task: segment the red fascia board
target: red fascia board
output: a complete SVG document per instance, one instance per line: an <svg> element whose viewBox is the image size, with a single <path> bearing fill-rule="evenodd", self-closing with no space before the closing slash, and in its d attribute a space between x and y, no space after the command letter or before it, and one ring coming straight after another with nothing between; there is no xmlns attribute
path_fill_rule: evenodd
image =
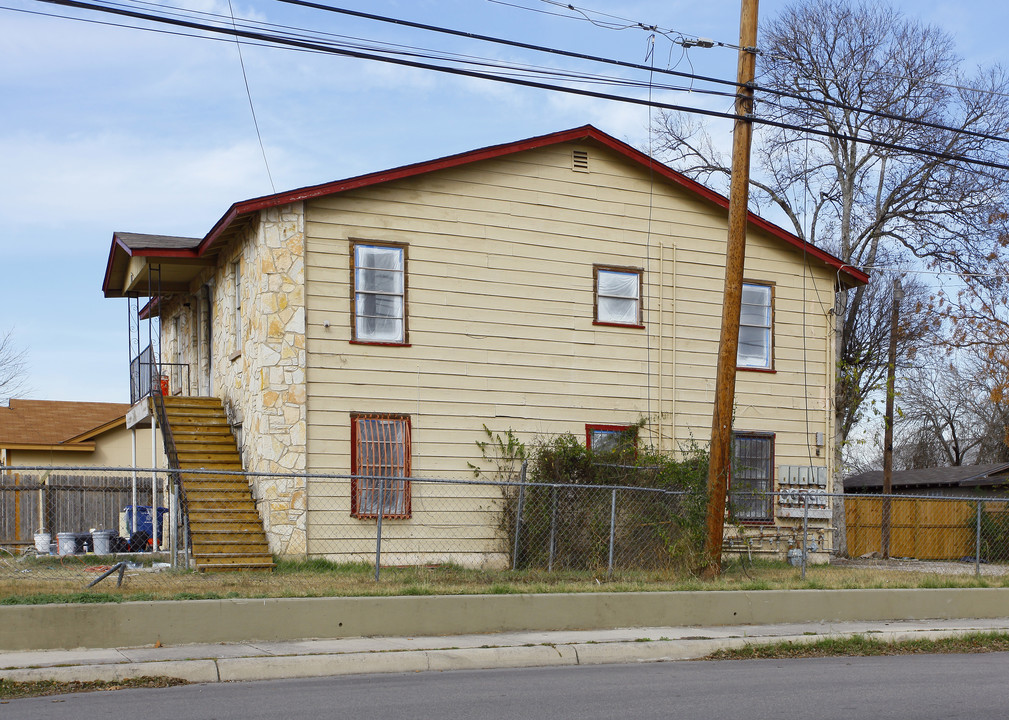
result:
<svg viewBox="0 0 1009 720"><path fill-rule="evenodd" d="M729 206L729 199L713 190L652 159L644 153L606 134L597 130L593 138L604 145L633 159L678 185L727 210ZM845 263L838 258L820 249L773 223L749 211L747 213L749 223L790 244L833 268L850 276L856 285L868 283L869 275Z"/></svg>
<svg viewBox="0 0 1009 720"><path fill-rule="evenodd" d="M104 296L107 298L109 297L111 279L113 266L117 249L122 250L129 257L131 253L130 250L114 233L113 238L102 287Z"/></svg>
<svg viewBox="0 0 1009 720"><path fill-rule="evenodd" d="M584 140L594 141L640 164L707 201L727 210L729 203L725 196L652 159L646 154L590 125L580 127L514 142L487 147L441 158L342 180L251 199L233 204L200 243L195 254L201 256L238 217L261 210L453 167L565 142ZM860 270L844 263L838 258L806 242L784 229L748 211L748 220L750 224L778 238L847 276L852 284L868 283L868 275Z"/></svg>
<svg viewBox="0 0 1009 720"><path fill-rule="evenodd" d="M584 126L570 130L520 141L487 147L441 158L319 185L305 187L282 193L252 199L234 204L224 216L218 221L198 247L201 253L217 239L238 216L265 209L314 198L454 167L482 160L491 159L526 150L578 139L588 138L601 132L591 126Z"/></svg>

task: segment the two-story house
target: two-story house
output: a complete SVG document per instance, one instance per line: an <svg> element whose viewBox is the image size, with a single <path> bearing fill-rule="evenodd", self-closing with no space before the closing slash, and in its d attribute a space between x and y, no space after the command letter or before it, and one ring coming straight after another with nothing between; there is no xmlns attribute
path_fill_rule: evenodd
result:
<svg viewBox="0 0 1009 720"><path fill-rule="evenodd" d="M156 297L146 308L161 315L161 358L189 375L170 379L171 392L220 398L235 429L246 471L277 474L250 478L272 552L356 557L347 522L373 523L379 511L373 486L348 475L463 477L479 462L484 425L496 432L514 431L522 441L569 431L590 441L645 417L645 440L670 453L692 439L706 444L710 430L726 245L727 199L590 125L404 167L238 202L201 238L115 233L103 285L106 297ZM736 394L737 488L774 491L792 482L826 486L834 470L834 300L837 289L867 282L863 273L752 213L749 218ZM424 539L429 485L394 483L383 511L389 533ZM795 509L760 497L737 509L737 516L767 538L796 523ZM468 546L460 540L458 558L471 562L487 549L490 534ZM827 510L822 507L817 531L826 534Z"/></svg>

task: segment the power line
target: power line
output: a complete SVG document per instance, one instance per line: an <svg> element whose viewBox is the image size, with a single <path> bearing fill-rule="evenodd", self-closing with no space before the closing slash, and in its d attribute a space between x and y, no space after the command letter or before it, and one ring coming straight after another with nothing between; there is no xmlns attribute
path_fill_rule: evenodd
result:
<svg viewBox="0 0 1009 720"><path fill-rule="evenodd" d="M276 187L274 183L261 133L249 84L242 51L240 43L236 35L234 39L239 56L244 83L255 128L265 166L272 190L275 195ZM237 28L235 21L233 8L231 0L227 0L233 28Z"/></svg>
<svg viewBox="0 0 1009 720"><path fill-rule="evenodd" d="M541 52L619 66L630 69L662 73L704 82L739 87L738 82L656 67L647 65L569 51L458 30L332 6L308 0L277 0L280 2L340 14L440 33ZM907 122L929 128L949 131L1000 142L1009 142L1009 138L946 126L938 123L900 116L890 113L824 99L812 98L810 96L753 83L752 90L848 111L853 111L880 118ZM655 27L638 23L639 27L665 33L678 31L660 31ZM719 42L715 44L737 48L739 47ZM546 0L542 0L551 4L562 4Z"/></svg>
<svg viewBox="0 0 1009 720"><path fill-rule="evenodd" d="M493 43L551 54L613 65L630 69L661 73L710 83L739 87L738 83L714 77L709 77L667 69L653 68L648 65L570 51L534 44L421 23L317 3L310 0L276 0L279 2L386 23Z"/></svg>
<svg viewBox="0 0 1009 720"><path fill-rule="evenodd" d="M403 58L390 57L247 30L213 26L201 23L73 0L37 0L43 2L63 6L90 10L221 34L234 35L277 45L284 45L364 60L370 60L410 67L564 93L647 106L726 119L736 119L736 114L700 108L659 102L650 100L552 84L516 77L508 77L462 68L440 65ZM827 137L947 160L961 161L971 164L1009 171L1009 165L979 158L973 158L948 152L915 147L868 138L858 138L827 130L801 126L752 115L747 119L754 123ZM304 0L280 0L302 5Z"/></svg>
<svg viewBox="0 0 1009 720"><path fill-rule="evenodd" d="M307 0L277 0L284 3L382 22L488 42L645 71L651 74L657 72L698 81L738 87L737 82L592 55L567 51L549 47L478 34L327 5ZM753 85L752 90L810 103L959 134L999 142L1009 142L1009 138L967 129L956 128L929 121L808 96L761 85ZM427 50L413 46L384 43L386 47L398 47L419 51L412 56L430 59L436 58L490 67L507 67L506 63L450 53ZM625 79L609 78L604 82L609 84L643 88L648 87L735 98L734 94L688 87L630 81ZM310 37L326 36L357 40L367 44L356 46L359 49L382 52L393 52L371 42L349 36L315 32ZM572 71L552 70L553 77L565 77L586 82L596 82L605 76L577 74ZM298 31L303 39L309 31L303 28L244 20L248 27L270 27ZM511 67L547 75L540 66L524 66L511 64ZM166 5L135 0L141 4L162 8L180 9ZM184 12L219 18L224 17L211 13L188 10ZM107 6L129 7L124 4L107 2ZM172 13L177 16L188 17L177 13Z"/></svg>

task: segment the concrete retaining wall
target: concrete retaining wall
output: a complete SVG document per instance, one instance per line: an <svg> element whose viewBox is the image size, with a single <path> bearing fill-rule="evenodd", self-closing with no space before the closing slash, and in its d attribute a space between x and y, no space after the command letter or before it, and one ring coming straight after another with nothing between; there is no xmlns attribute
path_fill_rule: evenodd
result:
<svg viewBox="0 0 1009 720"><path fill-rule="evenodd" d="M550 594L198 600L104 604L0 606L0 651L124 647L216 642L280 641L313 638L446 635L531 630L601 629L627 627L762 624L796 622L979 618L1009 617L1009 588L971 588L963 589L899 589Z"/></svg>

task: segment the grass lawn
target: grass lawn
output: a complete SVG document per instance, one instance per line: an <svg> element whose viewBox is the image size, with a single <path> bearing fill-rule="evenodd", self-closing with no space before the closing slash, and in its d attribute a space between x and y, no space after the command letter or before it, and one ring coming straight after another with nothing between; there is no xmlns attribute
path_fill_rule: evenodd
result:
<svg viewBox="0 0 1009 720"><path fill-rule="evenodd" d="M971 574L954 575L855 567L809 566L804 580L797 569L783 562L757 561L745 564L730 562L718 580L704 581L687 572L675 570L619 571L608 581L606 571L476 570L450 565L407 567L382 567L380 581L375 580L372 564L337 564L323 560L294 561L280 560L274 572L199 573L164 569L155 573L150 567L126 571L122 587L117 587L115 574L88 590L85 586L117 558L73 558L69 559L45 558L0 565L0 604L28 604L62 602L117 602L126 600L209 599L247 597L297 597L528 593L804 589L838 589L920 587L1009 587L1009 575L976 577Z"/></svg>

